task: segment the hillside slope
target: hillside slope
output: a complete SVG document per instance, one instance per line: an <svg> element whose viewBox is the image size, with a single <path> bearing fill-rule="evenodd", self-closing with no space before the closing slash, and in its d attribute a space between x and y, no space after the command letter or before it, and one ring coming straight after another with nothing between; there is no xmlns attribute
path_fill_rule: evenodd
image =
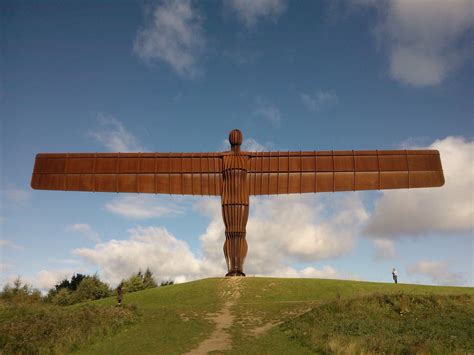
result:
<svg viewBox="0 0 474 355"><path fill-rule="evenodd" d="M315 279L249 278L215 278L152 289L124 295L124 303L136 305L140 313L138 321L79 350L82 354L183 353L203 353L215 351L229 353L261 353L276 354L371 350L380 351L393 345L387 340L410 342L407 349L414 351L427 351L447 342L449 347L440 350L474 350L470 334L474 333L474 288L442 287ZM364 339L369 339L374 325L385 325L386 333L378 331L377 336L388 341L367 343ZM101 304L114 304L115 300L111 298L95 302ZM434 341L429 340L431 330L438 340ZM372 328L364 328L362 324L367 324L372 320Z"/></svg>

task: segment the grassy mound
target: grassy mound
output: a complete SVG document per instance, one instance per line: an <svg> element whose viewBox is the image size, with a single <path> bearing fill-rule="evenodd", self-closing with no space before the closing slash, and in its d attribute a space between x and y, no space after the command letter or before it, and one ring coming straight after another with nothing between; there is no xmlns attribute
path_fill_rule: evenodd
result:
<svg viewBox="0 0 474 355"><path fill-rule="evenodd" d="M5 354L57 354L69 352L105 336L113 334L124 325L131 324L137 319L137 310L132 306L117 307L113 306L103 306L95 304L86 304L75 307L66 307L42 305L17 305L1 304L0 309L0 353Z"/></svg>
<svg viewBox="0 0 474 355"><path fill-rule="evenodd" d="M290 337L315 352L363 353L367 352L382 353L435 353L470 352L474 351L474 340L472 336L474 328L474 297L470 295L453 295L449 296L431 295L412 295L400 293L395 295L378 294L347 300L335 300L317 307L306 313L284 324L279 328Z"/></svg>
<svg viewBox="0 0 474 355"><path fill-rule="evenodd" d="M315 279L295 279L246 277L236 283L230 278L212 278L125 294L122 308L115 307L116 301L114 297L66 307L34 306L14 309L0 305L0 353L66 353L72 351L78 354L174 354L185 353L196 348L204 341L212 338L216 325L214 319L230 301L229 311L233 318L232 324L225 332L230 335L231 347L221 353L230 354L310 354L315 352L332 353L377 353L432 352L436 353L473 352L474 344L469 337L474 331L474 288L446 287ZM138 310L126 307L134 304Z"/></svg>

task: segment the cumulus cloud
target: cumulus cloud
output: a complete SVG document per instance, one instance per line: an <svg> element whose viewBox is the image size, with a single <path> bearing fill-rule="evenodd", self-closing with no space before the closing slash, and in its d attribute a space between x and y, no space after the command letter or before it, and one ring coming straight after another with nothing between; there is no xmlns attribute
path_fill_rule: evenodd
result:
<svg viewBox="0 0 474 355"><path fill-rule="evenodd" d="M179 205L171 201L166 201L163 197L159 198L151 195L122 195L105 204L105 209L120 216L132 219L145 219L182 214L184 209Z"/></svg>
<svg viewBox="0 0 474 355"><path fill-rule="evenodd" d="M314 196L285 196L252 198L251 205L251 211L247 227L247 241L249 245L249 250L245 268L249 274L270 274L275 270L288 266L287 263L296 262L312 262L339 257L351 251L354 243L354 232L367 217L367 213L359 198L358 194L343 194L329 198ZM217 252L216 257L222 258L222 249L224 230L219 201L215 200L203 200L197 204L200 211L208 211L208 215L212 218L211 226L201 238L203 250L210 252Z"/></svg>
<svg viewBox="0 0 474 355"><path fill-rule="evenodd" d="M334 278L358 278L354 275L342 273L327 265L320 269L310 266L299 270L289 265L294 262L304 262L309 263L336 258L351 251L354 243L354 232L368 216L357 194L337 194L326 200L300 196L258 198L252 199L252 211L248 224L247 240L249 244L249 252L245 267L246 272L250 275L317 277ZM140 269L150 268L159 279L173 279L181 282L211 276L219 276L225 273L226 267L222 249L224 241L224 226L222 222L221 207L219 198L204 198L193 206L196 211L210 218L210 222L200 238L200 249L194 253L188 244L169 233L165 228L153 226L145 227L139 226L128 231L128 238L123 240L113 240L96 244L94 248L82 248L73 250L73 254L85 261L96 266L104 280L116 285L123 278Z"/></svg>
<svg viewBox="0 0 474 355"><path fill-rule="evenodd" d="M304 105L308 110L312 111L317 112L325 108L328 108L335 105L338 100L337 95L331 92L319 90L313 94L301 93L301 99Z"/></svg>
<svg viewBox="0 0 474 355"><path fill-rule="evenodd" d="M273 104L267 101L260 98L256 99L257 106L251 115L262 118L270 123L273 127L277 128L280 127L281 121L281 116L279 108Z"/></svg>
<svg viewBox="0 0 474 355"><path fill-rule="evenodd" d="M351 273L342 273L338 271L334 268L326 265L319 269L312 267L307 267L300 270L290 267L285 267L275 270L269 274L255 275L258 276L276 277L291 278L310 278L333 279L356 280L361 280L360 277Z"/></svg>
<svg viewBox="0 0 474 355"><path fill-rule="evenodd" d="M472 54L472 50L468 47L473 40L465 40L465 36L472 36L471 30L474 24L474 3L470 0L455 0L447 1L443 0L421 1L404 0L362 1L354 1L356 5L373 6L377 7L378 21L374 32L379 43L388 52L390 75L396 80L413 86L420 87L440 84L452 71L456 69Z"/></svg>
<svg viewBox="0 0 474 355"><path fill-rule="evenodd" d="M157 60L167 63L182 77L193 77L198 73L197 66L197 59L203 48L205 43L205 39L202 26L202 16L194 9L190 0L177 1L165 0L156 6L151 13L151 18L148 25L140 30L135 38L133 50L137 54L139 58L149 63Z"/></svg>
<svg viewBox="0 0 474 355"><path fill-rule="evenodd" d="M73 253L89 263L98 266L102 277L113 285L117 284L123 279L140 269L144 270L148 268L160 279L170 279L184 281L222 273L223 268L222 261L218 267L215 263L204 258L198 259L185 241L179 240L169 233L165 228L157 227L139 227L128 230L129 239L123 240L111 240L105 243L98 244L93 248L85 248L75 249Z"/></svg>
<svg viewBox="0 0 474 355"><path fill-rule="evenodd" d="M87 238L95 242L100 242L100 238L98 233L97 232L93 230L91 226L87 224L77 223L78 224L73 224L66 227L66 231L69 232L77 232L83 235Z"/></svg>
<svg viewBox="0 0 474 355"><path fill-rule="evenodd" d="M98 115L98 121L101 127L99 130L89 132L89 135L110 151L117 152L143 152L147 150L141 146L137 138L129 131L125 127L120 121L112 117L107 117L103 115Z"/></svg>
<svg viewBox="0 0 474 355"><path fill-rule="evenodd" d="M365 228L365 234L375 238L395 238L401 236L411 236L432 233L459 234L472 234L474 217L473 193L474 189L474 141L458 137L448 137L442 140L437 140L427 148L440 150L446 184L440 188L434 188L403 190L383 191L382 197L376 201L374 213L370 217Z"/></svg>
<svg viewBox="0 0 474 355"><path fill-rule="evenodd" d="M450 266L448 262L444 261L420 261L407 267L407 271L408 275L420 275L429 278L434 284L443 285L463 285L466 281L463 275L460 273L450 271Z"/></svg>
<svg viewBox="0 0 474 355"><path fill-rule="evenodd" d="M70 269L54 269L52 270L42 270L37 273L34 277L30 278L25 278L25 281L28 283L44 292L47 291L53 287L59 282L67 278L68 279L72 277L75 272Z"/></svg>
<svg viewBox="0 0 474 355"><path fill-rule="evenodd" d="M248 27L252 27L256 25L259 19L267 18L275 21L286 11L287 5L287 0L230 0L228 4L236 13L238 18Z"/></svg>

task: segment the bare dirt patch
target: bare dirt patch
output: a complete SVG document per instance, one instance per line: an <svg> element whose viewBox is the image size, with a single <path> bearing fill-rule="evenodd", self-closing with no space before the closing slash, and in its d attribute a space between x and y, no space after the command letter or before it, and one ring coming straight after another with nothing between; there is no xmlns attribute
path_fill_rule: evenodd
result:
<svg viewBox="0 0 474 355"><path fill-rule="evenodd" d="M233 325L235 317L231 312L231 308L240 296L240 290L239 285L241 277L234 277L223 280L227 284L221 295L226 301L222 309L216 314L211 314L207 315L207 319L211 320L215 323L216 327L210 337L201 342L198 347L185 354L193 355L196 354L206 354L213 351L219 351L230 350L232 347L232 339L228 330Z"/></svg>

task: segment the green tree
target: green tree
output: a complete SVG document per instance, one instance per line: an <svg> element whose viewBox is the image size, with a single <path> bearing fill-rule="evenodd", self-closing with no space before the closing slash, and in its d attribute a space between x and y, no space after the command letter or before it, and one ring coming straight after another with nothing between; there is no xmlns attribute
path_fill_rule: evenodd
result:
<svg viewBox="0 0 474 355"><path fill-rule="evenodd" d="M72 296L74 303L84 302L90 300L94 300L111 296L112 295L112 291L108 285L99 279L100 278L96 275L92 276L85 276L79 284L76 290L72 292Z"/></svg>
<svg viewBox="0 0 474 355"><path fill-rule="evenodd" d="M151 270L148 267L143 275L140 269L136 274L131 275L128 279L122 281L123 292L134 292L146 289L151 288L157 287L157 284L154 278Z"/></svg>
<svg viewBox="0 0 474 355"><path fill-rule="evenodd" d="M143 276L143 283L144 289L148 288L152 288L157 287L157 284L150 269L148 268L147 268L144 275Z"/></svg>
<svg viewBox="0 0 474 355"><path fill-rule="evenodd" d="M0 298L6 301L14 303L36 303L42 301L41 292L37 289L28 284L23 282L19 276L13 281L13 286L8 283L4 287L0 294Z"/></svg>
<svg viewBox="0 0 474 355"><path fill-rule="evenodd" d="M61 288L56 293L50 300L52 304L64 306L72 304L74 301L72 293L68 288Z"/></svg>

